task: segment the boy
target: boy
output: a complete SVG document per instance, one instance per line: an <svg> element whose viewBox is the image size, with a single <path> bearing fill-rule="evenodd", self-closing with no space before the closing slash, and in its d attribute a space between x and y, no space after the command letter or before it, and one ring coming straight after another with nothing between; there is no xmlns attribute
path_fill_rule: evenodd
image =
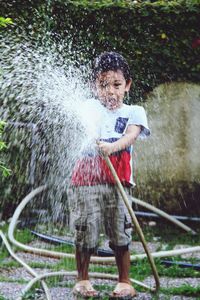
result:
<svg viewBox="0 0 200 300"><path fill-rule="evenodd" d="M95 61L92 77L95 89L95 94L103 106L105 106L109 112L109 123L107 119L100 126L101 137L98 143L99 151L96 155L86 154L76 164L72 177L73 195L74 201L72 210L76 216L75 226L76 232L75 240L76 248L76 260L78 275L78 281L73 290L75 294L80 295L86 298L97 296L97 292L92 286L89 280L88 271L91 254L94 253L97 247L100 228L103 221L105 232L110 241L109 246L114 252L119 275L119 281L110 298L119 299L132 299L136 293L129 280L130 255L128 247L131 240L131 226L130 217L118 191L115 185L115 181L107 166L103 157L100 153L108 155L117 173L120 180L124 186L129 187L134 186L132 175L132 146L139 135L144 137L149 135L149 131L145 112L142 107L135 105L131 106L123 103L125 94L129 92L132 81L128 64L124 58L119 54L114 52L105 52L98 57Z"/></svg>

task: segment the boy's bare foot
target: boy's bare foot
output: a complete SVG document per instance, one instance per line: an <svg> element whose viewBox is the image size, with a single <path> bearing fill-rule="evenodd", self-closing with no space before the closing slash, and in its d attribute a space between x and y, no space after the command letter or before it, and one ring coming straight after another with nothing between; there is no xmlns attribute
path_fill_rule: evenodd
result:
<svg viewBox="0 0 200 300"><path fill-rule="evenodd" d="M136 296L136 292L135 290L130 284L122 282L119 282L116 286L114 290L109 298L110 300L113 299L129 300L134 299L132 298Z"/></svg>
<svg viewBox="0 0 200 300"><path fill-rule="evenodd" d="M93 297L97 297L98 295L98 293L93 287L89 280L81 280L76 283L73 289L73 293L74 295L82 297L86 299L89 298Z"/></svg>

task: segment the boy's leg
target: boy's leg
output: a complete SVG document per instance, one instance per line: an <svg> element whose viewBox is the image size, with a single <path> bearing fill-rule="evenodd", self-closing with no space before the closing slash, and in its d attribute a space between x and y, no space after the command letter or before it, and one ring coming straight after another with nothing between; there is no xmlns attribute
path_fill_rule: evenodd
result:
<svg viewBox="0 0 200 300"><path fill-rule="evenodd" d="M91 188L88 192L88 188L82 188L76 189L74 194L77 204L74 213L75 238L76 250L76 261L78 276L78 281L75 285L73 290L74 294L86 297L96 296L98 293L92 286L90 282L88 273L90 260L91 255L95 249L97 244L99 234L100 212L99 210L96 191Z"/></svg>
<svg viewBox="0 0 200 300"><path fill-rule="evenodd" d="M130 284L129 274L130 266L130 254L128 249L126 248L128 247L116 247L115 251L114 251L117 267L118 269L119 277L118 281Z"/></svg>
<svg viewBox="0 0 200 300"><path fill-rule="evenodd" d="M131 220L128 212L117 190L112 189L109 197L106 202L105 219L106 232L110 239L110 246L114 252L119 275L118 283L112 294L113 299L114 298L127 296L131 298L136 295L135 289L131 286L131 282L129 278L130 262L130 255L129 251L128 246L131 241Z"/></svg>
<svg viewBox="0 0 200 300"><path fill-rule="evenodd" d="M89 252L83 251L78 247L76 247L76 251L75 255L76 259L76 263L78 275L78 280L89 280L88 272L90 260L91 254Z"/></svg>
<svg viewBox="0 0 200 300"><path fill-rule="evenodd" d="M90 252L87 252L83 251L78 247L76 247L76 262L78 274L78 281L74 287L73 291L74 291L75 294L86 297L91 297L96 296L99 294L98 293L92 286L89 280L88 272L90 259L91 255Z"/></svg>
<svg viewBox="0 0 200 300"><path fill-rule="evenodd" d="M136 296L136 292L134 288L132 287L131 282L129 278L130 262L130 254L128 249L129 248L125 246L123 247L117 247L117 245L114 249L114 252L117 266L119 275L118 279L118 283L115 288L112 294L111 298L119 298L128 297L128 299L131 299Z"/></svg>
<svg viewBox="0 0 200 300"><path fill-rule="evenodd" d="M110 187L108 191L107 198L104 203L105 203L105 230L110 240L110 247L114 252L119 274L119 282L130 283L129 277L130 263L130 255L129 251L128 246L131 241L131 235L132 229L131 220L129 214L117 189Z"/></svg>

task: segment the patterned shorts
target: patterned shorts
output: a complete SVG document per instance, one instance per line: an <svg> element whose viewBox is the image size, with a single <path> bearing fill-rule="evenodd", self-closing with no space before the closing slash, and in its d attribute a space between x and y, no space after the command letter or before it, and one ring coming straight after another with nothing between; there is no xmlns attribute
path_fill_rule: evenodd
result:
<svg viewBox="0 0 200 300"><path fill-rule="evenodd" d="M93 252L98 245L99 237L102 227L110 242L110 246L113 250L116 247L128 247L131 240L131 233L132 229L131 220L127 209L116 187L103 185L96 186L89 186L77 187L68 191L69 207L70 207L72 223L75 230L75 243L78 248Z"/></svg>

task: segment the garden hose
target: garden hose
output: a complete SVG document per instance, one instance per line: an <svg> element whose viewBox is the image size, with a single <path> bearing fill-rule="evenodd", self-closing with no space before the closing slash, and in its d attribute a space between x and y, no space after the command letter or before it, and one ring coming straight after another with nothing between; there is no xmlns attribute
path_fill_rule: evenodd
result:
<svg viewBox="0 0 200 300"><path fill-rule="evenodd" d="M33 247L27 246L17 241L14 237L14 231L21 212L30 200L38 194L45 190L48 187L44 186L41 186L32 191L24 198L16 209L10 223L8 233L9 240L15 245L23 249L28 252L36 253L39 255L47 256L51 255L51 257L59 258L62 257L74 258L74 254L62 253L58 252L48 251L44 249L38 249ZM141 205L157 213L158 213L165 218L167 218L167 220L172 222L183 229L187 229L183 226L185 226L182 222L178 221L173 217L172 217L164 212L145 202L141 200L131 197L132 201L133 201L139 205ZM173 256L174 250L170 251L164 251L156 253L152 253L154 257L164 257L165 255L169 256ZM142 259L146 257L144 253L139 255L132 255L131 258L132 261L139 259ZM93 259L93 256L90 261L100 263L105 261L101 257ZM195 246L186 250L187 249L184 250L188 252L186 253L192 252L194 248L194 251L195 251L199 251L197 247L197 250ZM109 263L115 262L114 261L112 257L110 258L105 258L106 262ZM190 229L186 231L192 232L193 230L192 229L188 227ZM177 250L175 251L178 251L176 255L182 254Z"/></svg>
<svg viewBox="0 0 200 300"><path fill-rule="evenodd" d="M162 216L155 213L152 213L144 211L137 211L139 210L135 211L135 215L139 217L145 218L149 218L154 219L154 218L158 219ZM173 217L178 220L183 221L197 223L195 222L200 222L200 217L188 216L174 215L170 215ZM191 228L189 227L190 230L188 231L191 231ZM196 232L195 233L196 235Z"/></svg>
<svg viewBox="0 0 200 300"><path fill-rule="evenodd" d="M16 209L11 220L8 231L8 237L12 244L24 250L24 251L36 254L43 256L46 256L54 258L75 258L75 254L64 253L60 252L50 251L44 249L40 249L28 246L21 243L17 241L14 237L14 232L20 215L25 206L37 195L42 192L48 187L45 186L40 186L34 190L29 193L22 201ZM154 258L174 256L183 254L196 252L200 252L200 245L195 247L190 247L182 249L173 250L165 251L155 252L151 254ZM91 257L91 262L96 263L109 263L113 264L115 260L114 261L114 257ZM143 259L146 258L146 254L140 254L136 255L131 255L131 261L135 261L139 259ZM156 290L139 282L138 281L137 284L149 289L152 291ZM104 275L108 277L108 274ZM133 282L133 279L130 280ZM134 282L136 283L135 279ZM16 254L15 257L16 259Z"/></svg>
<svg viewBox="0 0 200 300"><path fill-rule="evenodd" d="M39 275L28 265L21 259L17 256L11 248L8 242L6 237L0 229L0 235L7 249L11 256L25 268L33 277L37 278ZM42 280L41 282L45 293L46 295L47 300L52 300L51 295L47 286L45 282ZM19 300L18 298L17 300Z"/></svg>
<svg viewBox="0 0 200 300"><path fill-rule="evenodd" d="M77 272L75 271L68 272L66 271L56 271L58 272L53 272L42 274L39 275L31 280L23 290L22 293L22 295L24 295L31 289L34 284L43 279L48 277L63 276L77 276ZM114 280L118 280L118 275L114 275L110 274L102 273L89 272L89 277L92 278L105 279ZM156 291L152 288L141 282L131 278L130 281L144 288L149 289L152 292ZM18 299L16 300L20 300L22 299Z"/></svg>
<svg viewBox="0 0 200 300"><path fill-rule="evenodd" d="M174 217L159 209L155 207L150 204L143 201L134 197L130 197L131 201L136 204L144 207L150 210L155 212L156 214L161 216L162 217L163 217L169 221L173 223L179 227L187 232L192 233L190 234L196 235L196 232L188 226L184 224L178 220Z"/></svg>
<svg viewBox="0 0 200 300"><path fill-rule="evenodd" d="M42 256L46 256L54 258L75 258L74 254L65 253L52 251L43 249L40 249L33 247L25 245L16 240L14 236L14 232L20 215L25 206L38 194L45 190L48 187L44 186L40 186L34 190L29 193L21 202L15 211L9 225L8 232L8 237L12 244L22 249L27 252L34 253ZM156 252L152 253L153 258L154 257L166 257L188 253L200 251L200 246L196 246L194 247L190 247L183 249L172 250ZM91 257L91 262L102 263L114 263L114 258L112 257L103 257L105 258L99 257ZM134 255L131 255L131 261L135 261L139 259L143 259L146 258L146 254L138 254Z"/></svg>
<svg viewBox="0 0 200 300"><path fill-rule="evenodd" d="M28 265L21 259L17 256L11 248L4 233L0 230L0 235L2 239L2 240L11 256L25 268L34 278L31 280L29 282L23 290L22 289L21 295L15 300L22 300L23 295L24 295L31 289L33 285L39 281L41 281L43 288L47 298L47 300L52 300L51 295L46 284L43 280L45 278L53 277L58 276L77 276L77 272L75 271L68 272L66 271L61 271L42 274L38 274ZM91 272L93 273L89 273L89 276L93 278L116 280L119 279L117 275L103 273L99 273ZM149 286L141 282L131 278L131 282L136 284L139 285L144 288L149 289ZM154 289L150 289L150 291L154 292Z"/></svg>
<svg viewBox="0 0 200 300"><path fill-rule="evenodd" d="M155 281L156 285L156 291L158 291L160 284L158 273L152 256L149 250L144 236L141 228L136 217L132 208L130 204L127 196L123 187L115 170L108 156L104 156L104 158L112 174L117 185L117 187L122 197L124 203L127 208L131 218L132 222L134 225L139 237L145 251L150 264Z"/></svg>

